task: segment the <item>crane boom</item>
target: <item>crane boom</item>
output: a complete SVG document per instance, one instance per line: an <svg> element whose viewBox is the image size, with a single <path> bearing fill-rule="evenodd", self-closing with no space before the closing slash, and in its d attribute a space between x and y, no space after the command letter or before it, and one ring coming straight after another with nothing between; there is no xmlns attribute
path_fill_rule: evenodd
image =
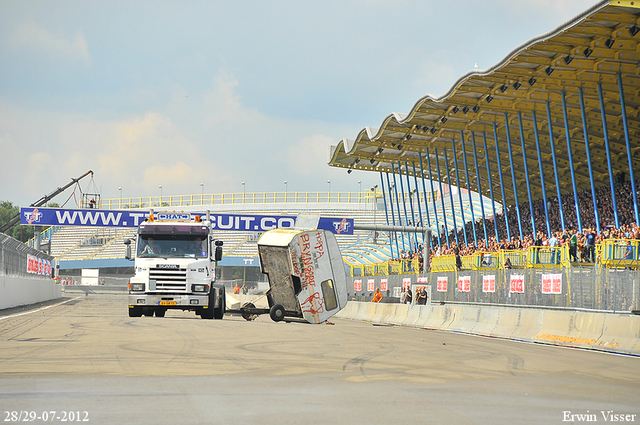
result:
<svg viewBox="0 0 640 425"><path fill-rule="evenodd" d="M93 171L89 170L78 178L72 178L72 181L64 186L58 188L49 194L42 197L38 200L31 204L30 207L38 207L46 204L50 200L71 186L77 183L89 174L93 175ZM0 228L0 232L4 233L20 221L20 213L18 213Z"/></svg>

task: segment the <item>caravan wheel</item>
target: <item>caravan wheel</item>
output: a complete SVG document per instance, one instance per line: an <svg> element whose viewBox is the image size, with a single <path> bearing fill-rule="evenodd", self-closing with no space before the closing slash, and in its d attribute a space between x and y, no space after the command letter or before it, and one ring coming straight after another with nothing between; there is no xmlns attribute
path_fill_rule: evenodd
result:
<svg viewBox="0 0 640 425"><path fill-rule="evenodd" d="M271 307L270 312L270 316L273 321L278 322L283 320L285 316L285 310L283 306L279 304L276 304Z"/></svg>

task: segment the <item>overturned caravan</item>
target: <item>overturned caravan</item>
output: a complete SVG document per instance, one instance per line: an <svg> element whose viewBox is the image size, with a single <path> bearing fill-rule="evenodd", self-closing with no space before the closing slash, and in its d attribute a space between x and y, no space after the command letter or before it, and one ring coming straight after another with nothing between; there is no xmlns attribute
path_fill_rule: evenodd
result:
<svg viewBox="0 0 640 425"><path fill-rule="evenodd" d="M258 243L258 248L262 272L268 275L269 288L266 294L269 310L257 309L251 304L244 305L240 311L246 319L254 314L269 313L273 321L280 321L287 317L304 318L307 322L315 324L324 322L345 307L347 302L347 281L342 257L335 236L330 232L322 230L275 229L263 234Z"/></svg>

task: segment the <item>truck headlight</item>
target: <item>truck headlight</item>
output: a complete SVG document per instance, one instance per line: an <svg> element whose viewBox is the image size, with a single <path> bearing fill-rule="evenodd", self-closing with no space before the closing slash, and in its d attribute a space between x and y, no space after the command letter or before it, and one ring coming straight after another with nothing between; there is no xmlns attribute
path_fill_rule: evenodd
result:
<svg viewBox="0 0 640 425"><path fill-rule="evenodd" d="M144 283L132 283L131 286L131 290L134 292L143 292L144 290Z"/></svg>
<svg viewBox="0 0 640 425"><path fill-rule="evenodd" d="M209 287L209 285L198 284L194 284L193 286L192 284L192 292L206 292Z"/></svg>

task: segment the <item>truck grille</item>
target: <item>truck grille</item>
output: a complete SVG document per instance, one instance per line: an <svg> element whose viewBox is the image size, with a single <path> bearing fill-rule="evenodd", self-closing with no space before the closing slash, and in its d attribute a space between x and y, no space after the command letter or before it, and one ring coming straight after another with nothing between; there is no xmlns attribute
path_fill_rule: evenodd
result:
<svg viewBox="0 0 640 425"><path fill-rule="evenodd" d="M174 269L150 268L149 277L156 280L156 291L175 292L175 291L182 292L186 292L187 280L187 269Z"/></svg>

